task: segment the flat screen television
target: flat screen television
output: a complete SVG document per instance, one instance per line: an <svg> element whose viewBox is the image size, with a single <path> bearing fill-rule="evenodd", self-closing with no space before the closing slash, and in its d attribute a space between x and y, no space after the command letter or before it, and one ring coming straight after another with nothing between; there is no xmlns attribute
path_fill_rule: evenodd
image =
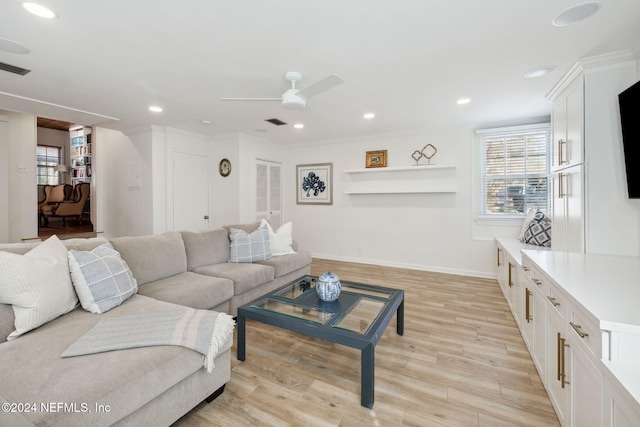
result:
<svg viewBox="0 0 640 427"><path fill-rule="evenodd" d="M625 163L628 193L629 198L640 199L640 83L639 81L618 95L619 102L623 144Z"/></svg>

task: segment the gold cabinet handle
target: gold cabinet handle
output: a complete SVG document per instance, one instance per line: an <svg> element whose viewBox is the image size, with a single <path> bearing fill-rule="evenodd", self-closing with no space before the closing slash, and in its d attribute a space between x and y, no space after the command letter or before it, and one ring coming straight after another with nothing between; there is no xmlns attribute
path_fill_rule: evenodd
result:
<svg viewBox="0 0 640 427"><path fill-rule="evenodd" d="M523 271L528 272L530 269L528 267L524 266L522 266Z"/></svg>
<svg viewBox="0 0 640 427"><path fill-rule="evenodd" d="M539 286L543 283L539 280L535 278L532 279L532 280L534 284L535 284Z"/></svg>
<svg viewBox="0 0 640 427"><path fill-rule="evenodd" d="M497 266L499 267L501 266L500 257L501 250L498 246L497 251Z"/></svg>
<svg viewBox="0 0 640 427"><path fill-rule="evenodd" d="M560 381L562 376L561 365L562 345L562 341L561 334L559 331L557 334L557 380Z"/></svg>
<svg viewBox="0 0 640 427"><path fill-rule="evenodd" d="M582 338L588 337L589 335L589 334L582 331L581 326L576 324L572 322L570 322L570 324L577 334Z"/></svg>
<svg viewBox="0 0 640 427"><path fill-rule="evenodd" d="M556 307L560 305L560 303L555 300L557 299L549 296L547 296L547 299L552 303L554 307Z"/></svg>
<svg viewBox="0 0 640 427"><path fill-rule="evenodd" d="M562 139L561 138L558 142L558 165L562 165L568 162L563 159L563 156L564 158L563 148L566 143L567 142Z"/></svg>
<svg viewBox="0 0 640 427"><path fill-rule="evenodd" d="M562 353L561 358L561 367L562 371L561 382L561 387L565 389L565 385L570 384L570 382L566 380L565 358L565 347L569 347L569 346L564 338L560 338L561 344Z"/></svg>
<svg viewBox="0 0 640 427"><path fill-rule="evenodd" d="M509 287L513 287L512 274L512 264L510 261L508 264L508 283Z"/></svg>
<svg viewBox="0 0 640 427"><path fill-rule="evenodd" d="M565 197L563 185L563 179L565 175L563 173L559 173L558 178L558 198L560 199Z"/></svg>
<svg viewBox="0 0 640 427"><path fill-rule="evenodd" d="M527 288L526 287L525 302L525 317L528 324L532 319L533 321L530 308L530 298L532 294L532 292Z"/></svg>

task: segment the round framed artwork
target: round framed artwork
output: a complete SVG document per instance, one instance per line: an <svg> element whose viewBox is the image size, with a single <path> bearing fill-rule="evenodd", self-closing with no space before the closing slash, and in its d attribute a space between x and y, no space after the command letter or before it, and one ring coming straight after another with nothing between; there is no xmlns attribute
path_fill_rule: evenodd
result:
<svg viewBox="0 0 640 427"><path fill-rule="evenodd" d="M230 174L232 168L231 163L228 159L225 158L220 161L219 166L219 172L221 176L226 177Z"/></svg>

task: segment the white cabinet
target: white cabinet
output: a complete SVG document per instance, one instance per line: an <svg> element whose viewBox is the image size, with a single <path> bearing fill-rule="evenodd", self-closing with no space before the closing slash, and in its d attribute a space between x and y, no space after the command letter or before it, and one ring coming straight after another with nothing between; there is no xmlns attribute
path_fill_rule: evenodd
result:
<svg viewBox="0 0 640 427"><path fill-rule="evenodd" d="M547 99L553 102L552 114L551 163L553 187L552 246L553 250L636 256L640 254L640 242L637 237L640 230L637 207L629 203L626 193L620 125L617 95L637 80L637 60L630 52L621 52L580 60L549 93Z"/></svg>
<svg viewBox="0 0 640 427"><path fill-rule="evenodd" d="M572 360L571 355L567 341L567 333L564 327L564 321L553 310L549 310L548 318L548 328L547 341L548 355L547 355L549 374L548 380L545 386L557 416L562 426L570 426L572 421L571 415L571 404Z"/></svg>
<svg viewBox="0 0 640 427"><path fill-rule="evenodd" d="M581 164L583 163L583 155L584 149L583 140L584 106L584 98L583 77L580 75L574 79L568 87L559 95L554 104L552 111L552 149L551 165L553 171Z"/></svg>
<svg viewBox="0 0 640 427"><path fill-rule="evenodd" d="M636 395L640 394L640 366L626 363L612 362L605 362L604 381L604 403L603 407L604 419L603 426L610 427L637 427L640 423L640 406L637 402L637 397L634 397L627 389L632 389ZM624 378L627 387L620 383L620 378Z"/></svg>

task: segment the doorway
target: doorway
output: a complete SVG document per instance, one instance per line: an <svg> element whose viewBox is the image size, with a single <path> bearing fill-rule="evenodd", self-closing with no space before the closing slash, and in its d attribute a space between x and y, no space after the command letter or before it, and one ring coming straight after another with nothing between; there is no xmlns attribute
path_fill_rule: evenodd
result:
<svg viewBox="0 0 640 427"><path fill-rule="evenodd" d="M92 128L67 122L37 117L37 150L36 148L38 207L38 237L45 238L55 234L61 237L86 237L95 235L91 217L91 197L95 187L91 182L94 175Z"/></svg>

